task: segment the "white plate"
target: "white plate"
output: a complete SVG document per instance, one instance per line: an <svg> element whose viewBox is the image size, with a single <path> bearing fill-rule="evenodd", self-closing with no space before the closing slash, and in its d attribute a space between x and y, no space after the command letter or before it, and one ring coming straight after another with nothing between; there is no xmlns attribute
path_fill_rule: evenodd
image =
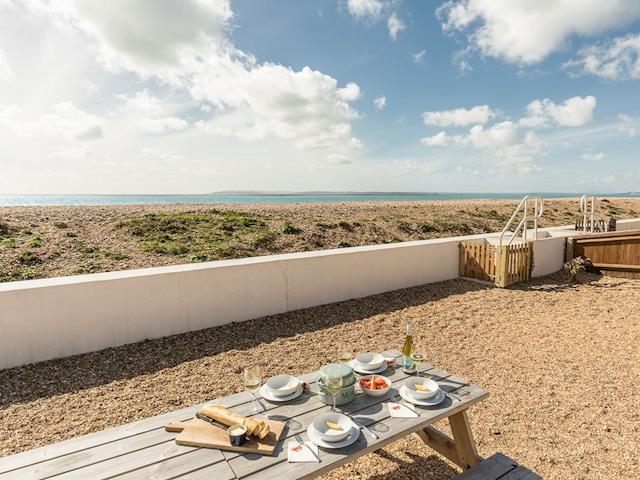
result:
<svg viewBox="0 0 640 480"><path fill-rule="evenodd" d="M349 364L352 369L358 373L366 375L380 373L388 369L388 367L385 362L383 365L376 369L372 370L368 370L361 367L359 363L354 360L352 360Z"/></svg>
<svg viewBox="0 0 640 480"><path fill-rule="evenodd" d="M275 396L265 383L260 387L259 392L261 396L265 399L269 401L276 402L280 402L293 400L301 395L304 389L302 383L301 383L295 391L291 394L287 396Z"/></svg>
<svg viewBox="0 0 640 480"><path fill-rule="evenodd" d="M445 392L441 389L432 397L428 399L422 400L415 399L409 392L409 391L404 384L399 390L400 396L405 400L416 405L427 406L431 406L436 405L442 402L446 397Z"/></svg>
<svg viewBox="0 0 640 480"><path fill-rule="evenodd" d="M350 432L348 436L344 439L340 441L336 442L328 442L321 439L315 430L312 423L307 427L307 434L310 440L316 445L320 447L332 449L343 448L352 444L359 438L360 433L360 429L352 422L352 427Z"/></svg>

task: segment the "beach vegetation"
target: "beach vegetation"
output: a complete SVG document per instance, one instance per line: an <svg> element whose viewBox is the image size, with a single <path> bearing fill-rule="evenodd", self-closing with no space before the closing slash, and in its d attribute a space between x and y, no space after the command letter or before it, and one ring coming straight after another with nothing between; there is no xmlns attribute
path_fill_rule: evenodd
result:
<svg viewBox="0 0 640 480"><path fill-rule="evenodd" d="M338 248L347 248L352 246L349 242L345 241L340 241L338 245Z"/></svg>
<svg viewBox="0 0 640 480"><path fill-rule="evenodd" d="M321 222L317 222L315 226L321 230L333 229L337 227L337 225L336 224Z"/></svg>
<svg viewBox="0 0 640 480"><path fill-rule="evenodd" d="M343 220L338 223L338 226L343 229L350 232L353 231L353 226L352 224L348 222Z"/></svg>
<svg viewBox="0 0 640 480"><path fill-rule="evenodd" d="M414 230L410 223L402 221L404 222L398 222L398 228L399 230L408 234L414 233L413 232Z"/></svg>
<svg viewBox="0 0 640 480"><path fill-rule="evenodd" d="M244 257L253 255L256 249L265 248L272 243L277 235L268 227L264 216L247 212L228 210L223 211L214 208L201 211L191 211L171 213L153 213L131 216L119 221L115 226L116 230L121 231L139 240L142 251L152 254L182 257L194 261L201 261Z"/></svg>
<svg viewBox="0 0 640 480"><path fill-rule="evenodd" d="M4 238L0 241L0 245L4 246L2 247L13 249L17 247L17 240L14 238L9 237L11 238Z"/></svg>
<svg viewBox="0 0 640 480"><path fill-rule="evenodd" d="M31 237L27 242L27 246L31 248L36 248L42 246L42 245L44 241L43 237L40 234L36 234Z"/></svg>
<svg viewBox="0 0 640 480"><path fill-rule="evenodd" d="M105 258L118 261L123 260L129 259L129 256L119 251L115 250L108 250L102 253Z"/></svg>
<svg viewBox="0 0 640 480"><path fill-rule="evenodd" d="M419 227L420 232L425 233L429 233L438 232L439 228L436 226L430 223L422 223Z"/></svg>
<svg viewBox="0 0 640 480"><path fill-rule="evenodd" d="M284 234L298 234L302 233L303 230L287 221L284 225L283 230L282 230Z"/></svg>
<svg viewBox="0 0 640 480"><path fill-rule="evenodd" d="M36 253L29 249L24 251L20 254L19 259L20 263L24 264L25 265L34 265L40 263L41 263L41 259L38 257Z"/></svg>
<svg viewBox="0 0 640 480"><path fill-rule="evenodd" d="M69 238L76 238L78 234L72 231L67 231L66 233L65 231L65 236Z"/></svg>

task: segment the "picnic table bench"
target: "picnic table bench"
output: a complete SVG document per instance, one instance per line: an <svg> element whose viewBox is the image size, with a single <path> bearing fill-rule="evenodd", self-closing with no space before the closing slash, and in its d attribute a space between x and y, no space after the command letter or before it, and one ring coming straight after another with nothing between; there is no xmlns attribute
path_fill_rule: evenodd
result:
<svg viewBox="0 0 640 480"><path fill-rule="evenodd" d="M261 398L260 402L272 420L287 420L287 427L273 457L175 445L176 433L166 432L164 426L171 421L187 421L205 404L189 407L0 459L0 480L19 479L127 479L140 478L193 480L204 479L228 480L243 479L302 479L313 478L413 433L428 445L465 470L481 461L477 453L467 413L468 408L488 397L488 392L456 376L427 364L422 371L436 381L447 394L443 403L430 407L413 406L421 415L415 418L391 418L385 404L389 396L371 397L359 392L352 402L340 408L352 415L356 423L367 426L377 434L378 440L364 429L355 443L342 449L320 450L321 463L288 463L285 445L288 440L298 434L306 440L306 430L317 414L331 410L317 397L316 372L299 377L311 387L295 400L285 403L273 403ZM251 397L246 391L214 400L241 414L248 415L251 407ZM392 382L391 394L395 393L408 377L398 363L384 373ZM434 422L448 417L453 435L452 439L432 426ZM385 351L401 358L399 350Z"/></svg>

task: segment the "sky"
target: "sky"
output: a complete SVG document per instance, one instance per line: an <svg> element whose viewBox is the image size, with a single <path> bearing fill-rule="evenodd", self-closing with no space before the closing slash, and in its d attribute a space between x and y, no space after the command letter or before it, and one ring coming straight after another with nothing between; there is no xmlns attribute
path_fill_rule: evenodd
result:
<svg viewBox="0 0 640 480"><path fill-rule="evenodd" d="M636 0L457 0L444 1L373 0L0 0L0 194L119 194L202 193L233 190L298 191L545 192L640 192L640 2Z"/></svg>

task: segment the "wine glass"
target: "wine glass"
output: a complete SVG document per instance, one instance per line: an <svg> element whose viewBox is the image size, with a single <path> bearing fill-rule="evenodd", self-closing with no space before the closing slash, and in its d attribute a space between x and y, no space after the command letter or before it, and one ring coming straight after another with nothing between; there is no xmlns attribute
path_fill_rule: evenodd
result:
<svg viewBox="0 0 640 480"><path fill-rule="evenodd" d="M331 411L335 413L336 401L336 395L342 390L343 386L343 378L341 370L339 365L330 365L327 369L326 375L324 379L324 385L327 391L332 394L333 399L333 403Z"/></svg>
<svg viewBox="0 0 640 480"><path fill-rule="evenodd" d="M340 343L338 346L338 362L341 363L348 364L352 359L352 348L349 344L345 343Z"/></svg>
<svg viewBox="0 0 640 480"><path fill-rule="evenodd" d="M416 378L420 377L420 368L426 361L424 346L422 341L414 341L411 353L411 358L412 362L416 365Z"/></svg>
<svg viewBox="0 0 640 480"><path fill-rule="evenodd" d="M254 414L258 413L259 411L256 405L256 401L255 392L257 391L261 384L262 377L260 369L258 366L249 366L244 369L242 376L242 381L245 388L252 396L252 408L251 413Z"/></svg>

